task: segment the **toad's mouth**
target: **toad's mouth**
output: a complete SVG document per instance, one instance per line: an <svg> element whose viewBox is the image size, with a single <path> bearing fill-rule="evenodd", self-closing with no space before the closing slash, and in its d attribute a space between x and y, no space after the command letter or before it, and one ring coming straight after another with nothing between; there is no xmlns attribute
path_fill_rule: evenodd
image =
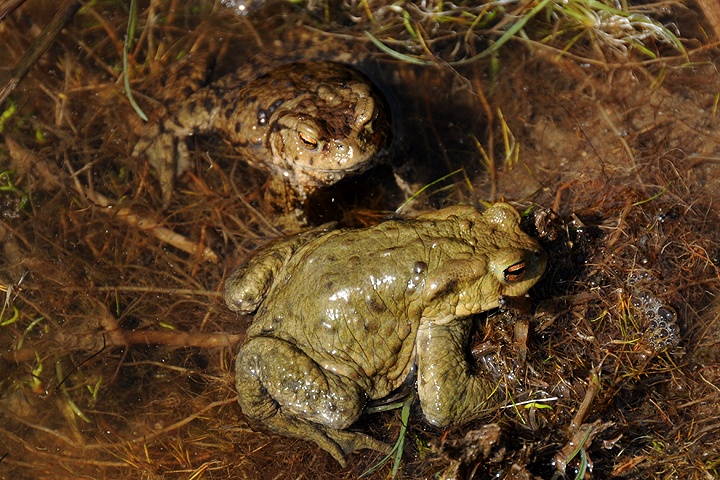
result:
<svg viewBox="0 0 720 480"><path fill-rule="evenodd" d="M351 172L357 172L368 168L373 162L369 161L374 157L370 156L366 158L349 165L339 165L335 168L323 168L301 163L293 163L293 166L299 170L316 173L320 173L333 174Z"/></svg>
<svg viewBox="0 0 720 480"><path fill-rule="evenodd" d="M386 138L381 141L370 142L366 141L353 143L337 141L324 141L317 145L313 156L306 158L295 158L288 159L293 168L299 171L317 174L341 174L361 172L378 163L377 159L387 150Z"/></svg>

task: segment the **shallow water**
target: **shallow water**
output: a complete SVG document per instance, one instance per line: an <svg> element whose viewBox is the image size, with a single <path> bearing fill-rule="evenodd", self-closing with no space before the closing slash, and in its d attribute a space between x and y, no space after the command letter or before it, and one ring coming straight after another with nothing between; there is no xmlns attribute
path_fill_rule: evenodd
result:
<svg viewBox="0 0 720 480"><path fill-rule="evenodd" d="M141 105L152 106L157 83L174 59L193 48L218 51L217 76L259 56L279 62L330 54L352 59L385 93L392 112L395 139L384 165L318 196L309 212L314 223L336 220L353 225L375 223L402 206L410 194L432 184L402 209L403 214L442 206L504 199L524 208L532 205L556 220L527 219L527 230L540 235L553 263L543 283L531 295L541 313L528 320L530 336L517 339L513 314L484 319L474 343L478 361L518 401L557 397L548 407L494 410L487 419L503 425L502 453L495 445L493 462L469 455L477 440L462 440L470 426L450 430L446 437L461 447L430 455L428 444L446 436L424 424L414 410L402 474L409 479L444 473L461 477L477 467L477 479L503 474L513 465L549 478L553 458L568 441L571 421L589 392L594 368L603 382L583 422L614 422L586 445L600 479L610 472L653 479L672 466L681 478L701 470L691 460L702 451L710 474L720 454L717 432L708 421L695 428L689 419L716 417L716 352L719 233L714 207L720 195L716 103L719 79L714 59L700 52L662 64L592 64L535 46L532 55L520 42L507 45L500 56L456 67L451 62L473 51L455 51L462 34L432 44L442 63L414 67L379 52L361 32L388 23L382 39L400 50L408 32L377 4L376 21L351 21L336 11L305 12L286 6L271 6L257 18L239 18L192 3L168 15L168 4L153 4L158 21L151 30L146 9L140 12L146 34L134 51L133 87ZM18 108L6 123L0 166L13 172L2 179L0 282L11 292L0 320L0 410L5 426L0 432L1 478L190 478L355 477L379 459L377 453L354 454L345 470L313 445L252 431L235 403L232 364L249 319L231 315L218 293L225 274L275 234L261 212L264 175L246 166L215 137L198 137L191 144L195 168L179 182L174 203L163 211L157 182L144 164L130 155L137 137L134 117L118 81L126 10L111 3L82 12L11 97ZM632 301L645 291L677 312L681 341L667 351L647 344L650 320ZM0 58L3 69L16 61L48 14L26 7L1 24L0 41L9 46L9 58ZM364 419L358 427L392 442L400 428L399 411ZM286 25L300 21L331 33L282 43ZM161 226L189 240L185 252L156 234ZM198 245L212 250L218 260L200 254ZM100 206L98 193L111 202ZM387 477L387 466L375 478Z"/></svg>

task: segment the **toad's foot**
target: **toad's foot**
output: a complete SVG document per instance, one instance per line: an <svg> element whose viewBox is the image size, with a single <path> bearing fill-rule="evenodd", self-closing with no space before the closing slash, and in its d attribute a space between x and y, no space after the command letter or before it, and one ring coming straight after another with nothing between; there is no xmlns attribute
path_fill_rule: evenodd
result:
<svg viewBox="0 0 720 480"><path fill-rule="evenodd" d="M307 441L311 441L327 452L343 467L347 466L347 455L357 450L366 449L374 450L384 454L389 454L392 449L390 445L363 433L344 430L339 430L321 426L296 417L290 417L279 412L274 416L263 421L262 427L268 429L272 432L285 436L289 435Z"/></svg>
<svg viewBox="0 0 720 480"><path fill-rule="evenodd" d="M170 133L164 132L160 133L153 130L154 135L145 137L138 142L133 152L133 156L144 156L150 165L155 170L162 194L164 209L168 206L172 198L177 177L189 168L189 158L185 141Z"/></svg>
<svg viewBox="0 0 720 480"><path fill-rule="evenodd" d="M342 465L346 465L345 455L358 449L369 448L384 452L390 452L387 445L366 435L344 430L355 422L362 412L365 401L365 395L359 386L346 377L323 369L297 347L281 339L265 337L254 337L244 346L237 358L236 365L236 385L238 393L238 401L244 413L251 419L261 423L272 432L314 442L329 453Z"/></svg>
<svg viewBox="0 0 720 480"><path fill-rule="evenodd" d="M325 429L325 434L337 444L345 455L353 452L357 450L366 449L374 450L386 455L390 453L393 448L389 445L368 435L357 432L342 430L337 430ZM331 452L333 456L341 465L345 466L346 464L344 457L339 458ZM319 444L323 448L327 451L330 450Z"/></svg>

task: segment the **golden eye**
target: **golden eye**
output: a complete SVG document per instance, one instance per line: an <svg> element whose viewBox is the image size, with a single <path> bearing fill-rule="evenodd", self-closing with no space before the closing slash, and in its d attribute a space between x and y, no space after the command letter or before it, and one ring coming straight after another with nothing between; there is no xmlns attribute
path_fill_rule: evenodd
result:
<svg viewBox="0 0 720 480"><path fill-rule="evenodd" d="M305 132L299 131L298 136L303 143L305 147L312 150L316 149L318 145L318 140L310 136Z"/></svg>
<svg viewBox="0 0 720 480"><path fill-rule="evenodd" d="M526 269L526 261L521 261L512 265L503 271L504 279L508 282L515 282L520 281L523 277L525 273Z"/></svg>

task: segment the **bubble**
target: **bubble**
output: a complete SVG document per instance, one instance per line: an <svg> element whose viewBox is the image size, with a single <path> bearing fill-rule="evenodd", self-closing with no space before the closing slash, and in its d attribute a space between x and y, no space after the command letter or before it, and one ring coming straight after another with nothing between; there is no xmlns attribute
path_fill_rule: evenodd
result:
<svg viewBox="0 0 720 480"><path fill-rule="evenodd" d="M677 314L672 307L665 306L661 306L657 311L657 315L661 318L668 323L674 323L677 319Z"/></svg>
<svg viewBox="0 0 720 480"><path fill-rule="evenodd" d="M236 13L240 15L246 15L250 12L257 9L266 2L263 0L221 0L222 5L228 8L235 10Z"/></svg>
<svg viewBox="0 0 720 480"><path fill-rule="evenodd" d="M678 345L681 339L679 334L680 330L677 324L678 315L674 308L664 303L662 300L646 290L640 290L632 295L631 300L632 305L647 319L647 328L645 332L644 337L649 344L658 352L672 348Z"/></svg>

